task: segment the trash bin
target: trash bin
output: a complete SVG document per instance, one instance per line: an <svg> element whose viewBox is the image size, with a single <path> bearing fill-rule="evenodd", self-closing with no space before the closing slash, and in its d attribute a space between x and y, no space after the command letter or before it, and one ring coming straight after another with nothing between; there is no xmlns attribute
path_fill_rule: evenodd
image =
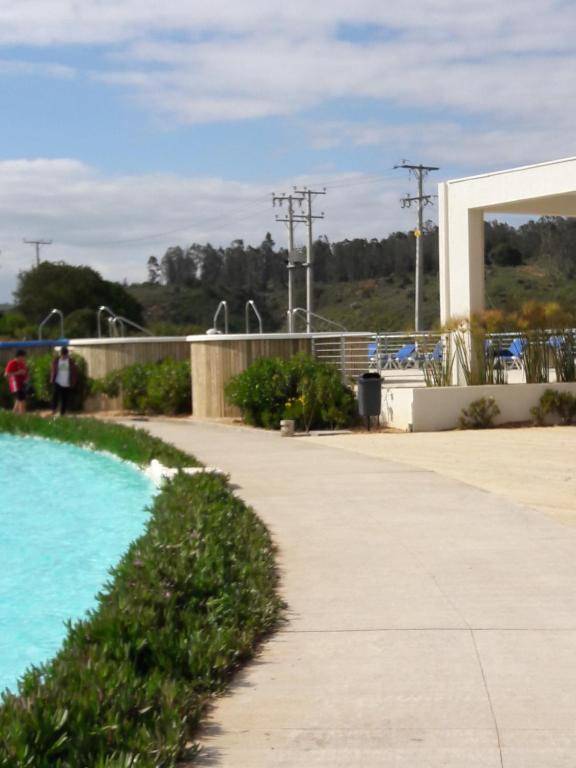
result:
<svg viewBox="0 0 576 768"><path fill-rule="evenodd" d="M367 372L360 375L357 381L358 387L357 394L359 415L366 418L368 427L370 426L370 417L379 416L381 412L381 377L379 373L375 372Z"/></svg>

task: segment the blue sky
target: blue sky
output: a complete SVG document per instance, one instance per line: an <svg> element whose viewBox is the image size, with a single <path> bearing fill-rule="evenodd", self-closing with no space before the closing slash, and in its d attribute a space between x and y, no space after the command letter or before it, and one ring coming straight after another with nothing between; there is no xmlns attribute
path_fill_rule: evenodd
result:
<svg viewBox="0 0 576 768"><path fill-rule="evenodd" d="M320 0L277 6L266 0L214 0L210 3L140 0L51 0L22 0L18 5L0 0L0 81L2 112L0 171L0 301L9 298L17 271L30 263L32 251L21 243L23 237L51 237L50 258L91 264L110 277L140 279L149 253L160 254L170 244L209 240L222 245L236 236L257 242L269 228L280 242L286 235L275 223L268 196L296 184L327 184L326 219L319 227L328 237L377 236L412 225L410 213L400 209L397 199L411 188L408 178L391 167L402 159L442 166L429 188L440 179L574 155L572 102L576 77L574 41L576 11L571 4L554 0L522 0L504 5L493 0L417 0L410 5L392 6L377 0Z"/></svg>

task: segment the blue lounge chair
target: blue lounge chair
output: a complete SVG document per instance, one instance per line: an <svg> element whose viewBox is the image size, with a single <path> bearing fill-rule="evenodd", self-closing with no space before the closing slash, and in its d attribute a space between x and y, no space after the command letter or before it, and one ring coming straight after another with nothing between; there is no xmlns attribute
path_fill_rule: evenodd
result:
<svg viewBox="0 0 576 768"><path fill-rule="evenodd" d="M378 368L378 356L377 358L378 350L378 344L375 342L369 342L367 346L367 352L368 356L369 368L371 370Z"/></svg>
<svg viewBox="0 0 576 768"><path fill-rule="evenodd" d="M410 343L403 346L398 352L393 355L393 360L396 367L401 368L405 368L413 366L416 361L416 346L414 343Z"/></svg>
<svg viewBox="0 0 576 768"><path fill-rule="evenodd" d="M494 356L501 359L509 365L509 367L521 369L522 365L522 356L526 343L524 339L520 337L515 337L509 347L505 349L495 351Z"/></svg>
<svg viewBox="0 0 576 768"><path fill-rule="evenodd" d="M566 338L560 335L556 335L550 337L548 342L549 346L556 349L560 348L566 344Z"/></svg>

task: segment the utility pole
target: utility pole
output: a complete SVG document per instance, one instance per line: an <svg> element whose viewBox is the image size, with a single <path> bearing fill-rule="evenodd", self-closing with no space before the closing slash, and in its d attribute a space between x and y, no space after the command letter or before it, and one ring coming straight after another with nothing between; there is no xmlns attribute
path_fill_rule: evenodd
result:
<svg viewBox="0 0 576 768"><path fill-rule="evenodd" d="M37 240L33 240L23 239L23 243L33 245L35 246L36 256L36 266L40 266L40 247L44 245L51 245L53 241L51 240L43 240L41 239Z"/></svg>
<svg viewBox="0 0 576 768"><path fill-rule="evenodd" d="M304 266L306 267L306 333L312 333L313 297L313 219L324 219L324 213L317 215L313 215L312 208L313 198L318 195L326 195L326 189L319 191L313 191L305 187L301 189L295 189L295 193L307 201L306 213L299 215L296 220L306 223L307 227L307 260Z"/></svg>
<svg viewBox="0 0 576 768"><path fill-rule="evenodd" d="M272 194L273 208L278 204L281 208L284 202L288 202L288 213L286 217L282 217L276 216L276 221L283 222L288 225L288 237L289 241L288 250L288 261L287 265L288 273L288 332L293 334L294 284L294 269L297 267L294 259L294 226L295 222L294 203L297 202L301 207L303 198L299 195Z"/></svg>
<svg viewBox="0 0 576 768"><path fill-rule="evenodd" d="M421 164L413 165L404 161L395 167L409 170L410 175L416 177L418 188L418 195L413 197L407 195L401 199L401 208L410 208L413 203L418 203L418 221L417 228L414 233L416 238L415 290L415 332L423 330L422 323L422 315L424 276L422 239L423 223L423 210L425 206L432 204L432 195L424 195L423 188L423 181L429 172L439 170L439 167L425 166Z"/></svg>

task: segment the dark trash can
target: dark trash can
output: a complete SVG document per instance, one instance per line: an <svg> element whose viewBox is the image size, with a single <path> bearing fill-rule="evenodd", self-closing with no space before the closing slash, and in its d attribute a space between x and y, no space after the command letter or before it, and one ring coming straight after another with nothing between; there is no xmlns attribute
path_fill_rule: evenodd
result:
<svg viewBox="0 0 576 768"><path fill-rule="evenodd" d="M360 375L357 380L358 388L357 394L359 415L368 419L373 416L379 416L381 412L381 377L379 373L375 372L367 372Z"/></svg>

